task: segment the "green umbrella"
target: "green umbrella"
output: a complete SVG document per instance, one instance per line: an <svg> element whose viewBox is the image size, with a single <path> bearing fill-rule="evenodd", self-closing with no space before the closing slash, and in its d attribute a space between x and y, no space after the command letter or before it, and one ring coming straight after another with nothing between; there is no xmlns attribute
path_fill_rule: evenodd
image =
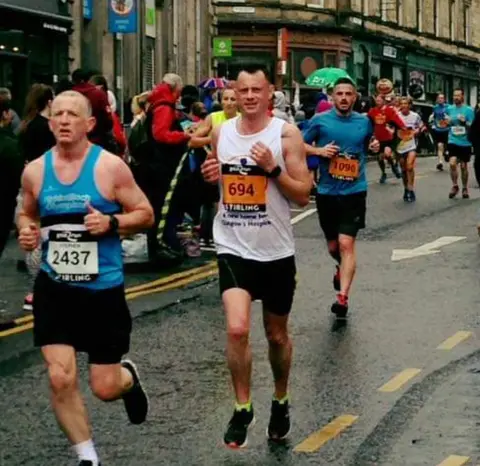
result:
<svg viewBox="0 0 480 466"><path fill-rule="evenodd" d="M322 88L327 88L332 87L338 79L342 78L346 78L350 79L354 84L355 82L348 74L345 70L338 68L329 67L316 70L305 80L306 84L313 87Z"/></svg>

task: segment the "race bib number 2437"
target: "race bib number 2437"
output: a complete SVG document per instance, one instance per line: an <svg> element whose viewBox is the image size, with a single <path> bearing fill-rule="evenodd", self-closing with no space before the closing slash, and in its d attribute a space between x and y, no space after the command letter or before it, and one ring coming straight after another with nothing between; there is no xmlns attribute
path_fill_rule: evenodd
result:
<svg viewBox="0 0 480 466"><path fill-rule="evenodd" d="M80 231L59 231L51 230L49 233L47 261L49 265L57 275L58 280L66 282L89 282L93 281L98 277L99 269L98 246L97 241L92 238L88 232Z"/></svg>

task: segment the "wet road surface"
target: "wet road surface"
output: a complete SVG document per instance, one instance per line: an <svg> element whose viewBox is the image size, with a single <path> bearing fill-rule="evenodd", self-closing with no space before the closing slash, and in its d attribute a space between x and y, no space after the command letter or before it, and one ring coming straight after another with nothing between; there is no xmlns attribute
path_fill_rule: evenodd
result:
<svg viewBox="0 0 480 466"><path fill-rule="evenodd" d="M480 359L479 344L477 337L479 297L477 271L480 253L476 224L478 217L478 189L471 189L472 200L448 200L449 181L447 173L436 173L434 159L421 159L418 164L417 204L403 204L401 187L396 179L383 186L376 184L377 168L370 164L368 227L358 238L358 274L350 297L351 315L347 326L337 327L328 310L335 296L330 283L334 267L328 256L315 214L306 215L294 226L297 245L298 288L291 318L291 331L294 341L294 361L291 374L292 432L288 444L269 444L265 435L273 386L262 328L260 306L254 303L251 338L254 357L253 400L257 422L250 434L248 449L240 452L226 450L220 441L233 408L231 386L225 359L225 337L223 313L215 281L209 280L196 286L132 300L135 316L131 358L138 363L151 399L151 416L140 428L128 425L122 403L105 405L93 398L87 389L86 364L81 356L82 384L94 428L94 437L104 466L203 465L207 466L288 465L410 466L478 464L480 460L478 436ZM0 392L2 419L0 426L0 465L48 465L75 464L50 411L45 373L38 351L32 349L29 332L0 338ZM443 237L457 237L454 243L438 248L439 252L392 262L393 249L413 249ZM294 210L292 216L304 215Z"/></svg>

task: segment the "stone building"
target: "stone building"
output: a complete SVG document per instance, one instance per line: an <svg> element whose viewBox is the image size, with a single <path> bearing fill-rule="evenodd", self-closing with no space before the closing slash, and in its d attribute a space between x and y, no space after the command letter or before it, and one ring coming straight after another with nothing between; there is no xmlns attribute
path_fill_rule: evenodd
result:
<svg viewBox="0 0 480 466"><path fill-rule="evenodd" d="M128 113L128 101L135 94L152 88L166 72L176 72L184 78L185 83L196 84L203 78L209 76L211 71L210 43L212 19L212 11L209 0L136 0L137 9L135 33L113 34L109 31L108 17L110 0L74 0L72 7L74 30L71 41L71 70L79 66L100 71L106 76L119 100L123 102Z"/></svg>
<svg viewBox="0 0 480 466"><path fill-rule="evenodd" d="M134 32L114 35L109 29L109 11L116 2L112 0L0 0L0 86L9 87L13 93L15 108L21 112L28 87L34 82L53 84L79 67L96 70L105 75L119 102L124 102L124 108L128 110L128 100L134 95L153 86L166 71L176 72L182 76L187 84L195 84L211 74L212 61L211 56L212 9L210 0L128 0L126 4L136 4L136 14L130 18Z"/></svg>
<svg viewBox="0 0 480 466"><path fill-rule="evenodd" d="M374 85L379 78L386 77L394 81L397 92L405 94L410 90L418 102L432 102L439 90L450 96L455 87L464 87L468 103L476 103L479 83L480 32L473 26L480 17L480 0L282 0L276 1L254 0L237 1L227 0L213 0L219 37L232 40L232 56L218 58L217 72L222 75L233 75L242 61L255 61L268 67L278 86L290 87L295 80L301 84L312 69L325 66L338 66L346 68L354 75L363 92L374 93Z"/></svg>

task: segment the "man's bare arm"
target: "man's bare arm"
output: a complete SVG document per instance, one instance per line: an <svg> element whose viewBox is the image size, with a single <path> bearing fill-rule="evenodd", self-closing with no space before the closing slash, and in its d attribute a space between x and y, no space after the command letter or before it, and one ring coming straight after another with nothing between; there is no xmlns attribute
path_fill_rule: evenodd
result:
<svg viewBox="0 0 480 466"><path fill-rule="evenodd" d="M123 206L124 213L114 215L119 220L119 229L118 231L120 235L130 235L149 228L154 224L154 215L153 210L146 196L136 183L130 169L122 160L117 158L116 162L115 195L115 200Z"/></svg>
<svg viewBox="0 0 480 466"><path fill-rule="evenodd" d="M38 204L34 188L36 179L38 175L40 165L38 160L26 166L22 175L22 204L19 212L17 216L16 223L18 231L28 227L33 224L38 224L39 220Z"/></svg>
<svg viewBox="0 0 480 466"><path fill-rule="evenodd" d="M308 170L306 162L306 153L302 135L296 127L290 124L285 124L283 128L282 139L283 152L286 168L279 176L276 181L281 191L286 197L300 206L308 205L310 192L312 186L312 182Z"/></svg>

